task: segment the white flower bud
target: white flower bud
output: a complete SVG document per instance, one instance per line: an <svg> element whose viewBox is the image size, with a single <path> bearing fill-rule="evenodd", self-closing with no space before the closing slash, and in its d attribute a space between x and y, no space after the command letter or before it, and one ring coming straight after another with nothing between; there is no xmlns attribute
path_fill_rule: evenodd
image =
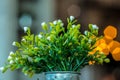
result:
<svg viewBox="0 0 120 80"><path fill-rule="evenodd" d="M59 19L58 22L61 23L62 23L62 20Z"/></svg>
<svg viewBox="0 0 120 80"><path fill-rule="evenodd" d="M4 67L0 67L0 71L3 71L4 69Z"/></svg>
<svg viewBox="0 0 120 80"><path fill-rule="evenodd" d="M11 50L10 55L14 54Z"/></svg>
<svg viewBox="0 0 120 80"><path fill-rule="evenodd" d="M24 27L24 31L25 33L28 29L28 27Z"/></svg>
<svg viewBox="0 0 120 80"><path fill-rule="evenodd" d="M47 23L43 22L42 21L41 26L43 26Z"/></svg>
<svg viewBox="0 0 120 80"><path fill-rule="evenodd" d="M95 29L99 29L97 25L92 25L92 28Z"/></svg>
<svg viewBox="0 0 120 80"><path fill-rule="evenodd" d="M9 54L8 59L12 59L12 58Z"/></svg>
<svg viewBox="0 0 120 80"><path fill-rule="evenodd" d="M75 25L72 25L72 28L75 28Z"/></svg>
<svg viewBox="0 0 120 80"><path fill-rule="evenodd" d="M38 47L34 47L34 49L38 49Z"/></svg>
<svg viewBox="0 0 120 80"><path fill-rule="evenodd" d="M29 74L26 73L23 75L27 76Z"/></svg>
<svg viewBox="0 0 120 80"><path fill-rule="evenodd" d="M17 61L18 61L18 58L14 59Z"/></svg>
<svg viewBox="0 0 120 80"><path fill-rule="evenodd" d="M8 63L13 64L15 62L12 60Z"/></svg>
<svg viewBox="0 0 120 80"><path fill-rule="evenodd" d="M47 39L50 40L50 36L48 36Z"/></svg>
<svg viewBox="0 0 120 80"><path fill-rule="evenodd" d="M61 23L60 26L63 27L64 25L64 23Z"/></svg>
<svg viewBox="0 0 120 80"><path fill-rule="evenodd" d="M40 34L39 33L38 38L42 38L42 35Z"/></svg>
<svg viewBox="0 0 120 80"><path fill-rule="evenodd" d="M88 31L84 31L84 34L87 35L88 33Z"/></svg>
<svg viewBox="0 0 120 80"><path fill-rule="evenodd" d="M70 16L70 20L72 21L76 18L74 16Z"/></svg>
<svg viewBox="0 0 120 80"><path fill-rule="evenodd" d="M23 37L22 41L26 41Z"/></svg>
<svg viewBox="0 0 120 80"><path fill-rule="evenodd" d="M11 44L14 46L16 46L16 42L15 41Z"/></svg>
<svg viewBox="0 0 120 80"><path fill-rule="evenodd" d="M92 41L92 39L90 39L89 38L88 43L91 43Z"/></svg>
<svg viewBox="0 0 120 80"><path fill-rule="evenodd" d="M57 23L56 19L54 22L53 20L53 24L56 25Z"/></svg>

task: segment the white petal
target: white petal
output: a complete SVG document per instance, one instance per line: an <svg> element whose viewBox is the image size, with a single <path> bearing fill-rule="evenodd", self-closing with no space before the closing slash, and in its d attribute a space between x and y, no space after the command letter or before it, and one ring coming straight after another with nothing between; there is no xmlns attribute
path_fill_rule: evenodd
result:
<svg viewBox="0 0 120 80"><path fill-rule="evenodd" d="M12 59L12 58L9 54L8 59Z"/></svg>
<svg viewBox="0 0 120 80"><path fill-rule="evenodd" d="M57 23L56 19L54 22L53 20L53 24L56 25Z"/></svg>
<svg viewBox="0 0 120 80"><path fill-rule="evenodd" d="M41 26L43 26L47 23L43 22L42 21Z"/></svg>
<svg viewBox="0 0 120 80"><path fill-rule="evenodd" d="M28 27L24 27L24 31L25 33L28 29Z"/></svg>
<svg viewBox="0 0 120 80"><path fill-rule="evenodd" d="M42 35L40 34L37 36L40 38L42 38Z"/></svg>
<svg viewBox="0 0 120 80"><path fill-rule="evenodd" d="M92 28L95 29L99 29L97 25L92 25Z"/></svg>
<svg viewBox="0 0 120 80"><path fill-rule="evenodd" d="M87 35L88 33L88 31L84 31L84 34Z"/></svg>
<svg viewBox="0 0 120 80"><path fill-rule="evenodd" d="M14 54L11 50L10 55Z"/></svg>
<svg viewBox="0 0 120 80"><path fill-rule="evenodd" d="M61 23L60 26L63 27L64 25L64 23Z"/></svg>
<svg viewBox="0 0 120 80"><path fill-rule="evenodd" d="M26 76L27 76L27 73L23 74Z"/></svg>
<svg viewBox="0 0 120 80"><path fill-rule="evenodd" d="M12 60L8 63L13 64L15 62Z"/></svg>
<svg viewBox="0 0 120 80"><path fill-rule="evenodd" d="M93 41L90 39L89 38L88 43L91 43Z"/></svg>
<svg viewBox="0 0 120 80"><path fill-rule="evenodd" d="M22 41L26 41L23 37Z"/></svg>
<svg viewBox="0 0 120 80"><path fill-rule="evenodd" d="M18 58L14 59L17 61L18 61Z"/></svg>
<svg viewBox="0 0 120 80"><path fill-rule="evenodd" d="M50 36L48 36L47 39L50 40Z"/></svg>
<svg viewBox="0 0 120 80"><path fill-rule="evenodd" d="M0 71L3 71L4 69L4 67L0 67Z"/></svg>
<svg viewBox="0 0 120 80"><path fill-rule="evenodd" d="M74 16L70 16L70 20L72 21L76 18Z"/></svg>
<svg viewBox="0 0 120 80"><path fill-rule="evenodd" d="M63 21L59 19L58 22L61 23Z"/></svg>
<svg viewBox="0 0 120 80"><path fill-rule="evenodd" d="M15 41L11 44L14 46L16 46L16 42Z"/></svg>
<svg viewBox="0 0 120 80"><path fill-rule="evenodd" d="M72 25L72 28L75 28L75 25Z"/></svg>

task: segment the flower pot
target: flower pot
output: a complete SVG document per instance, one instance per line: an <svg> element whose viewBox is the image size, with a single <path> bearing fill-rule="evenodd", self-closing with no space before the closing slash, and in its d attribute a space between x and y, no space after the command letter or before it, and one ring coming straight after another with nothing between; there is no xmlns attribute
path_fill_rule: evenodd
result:
<svg viewBox="0 0 120 80"><path fill-rule="evenodd" d="M45 72L45 80L79 80L79 75L81 74L77 72L67 71L56 71L52 72Z"/></svg>

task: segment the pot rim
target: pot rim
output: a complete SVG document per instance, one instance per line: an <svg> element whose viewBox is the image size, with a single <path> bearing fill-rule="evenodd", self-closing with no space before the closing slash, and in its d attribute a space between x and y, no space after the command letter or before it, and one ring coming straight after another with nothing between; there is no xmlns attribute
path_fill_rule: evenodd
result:
<svg viewBox="0 0 120 80"><path fill-rule="evenodd" d="M46 74L52 74L61 73L59 74L63 73L62 74L68 73L72 74L70 73L75 74L80 74L80 72L70 71L49 71L47 72L43 72Z"/></svg>

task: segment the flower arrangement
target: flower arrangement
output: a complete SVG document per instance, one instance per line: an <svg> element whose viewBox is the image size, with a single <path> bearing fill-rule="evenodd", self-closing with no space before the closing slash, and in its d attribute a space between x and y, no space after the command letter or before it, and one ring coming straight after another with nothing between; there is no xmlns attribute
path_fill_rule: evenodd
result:
<svg viewBox="0 0 120 80"><path fill-rule="evenodd" d="M120 42L119 42L113 39L115 39L117 35L117 29L113 26L107 26L104 31L104 35L103 38L99 39L96 43L96 47L97 46L93 51L94 54L94 51L98 50L104 53L106 53L104 54L108 56L110 53L115 61L120 61Z"/></svg>
<svg viewBox="0 0 120 80"><path fill-rule="evenodd" d="M80 31L80 24L76 24L75 25L76 21L73 16L69 16L71 17L66 19L68 23L66 27L64 26L62 21L61 20L57 20L53 22L49 22L51 23L49 25L45 23L45 22L41 24L44 31L45 32L41 32L37 35L31 34L31 32L29 28L28 27L24 27L24 30L26 34L27 35L23 36L20 42L13 42L13 46L16 46L17 48L18 49L14 52L10 52L10 54L8 58L8 62L5 66L1 68L3 72L4 72L9 69L13 70L20 69L21 69L24 74L30 76L30 78L33 74L38 73L50 71L80 71L84 66L94 64L101 64L104 62L109 62L109 59L102 52L98 50L94 51L94 54L91 54L91 53L96 47L95 43L102 37L100 36L98 36L98 28L96 25L90 24L89 25L89 30L86 30L83 35Z"/></svg>

